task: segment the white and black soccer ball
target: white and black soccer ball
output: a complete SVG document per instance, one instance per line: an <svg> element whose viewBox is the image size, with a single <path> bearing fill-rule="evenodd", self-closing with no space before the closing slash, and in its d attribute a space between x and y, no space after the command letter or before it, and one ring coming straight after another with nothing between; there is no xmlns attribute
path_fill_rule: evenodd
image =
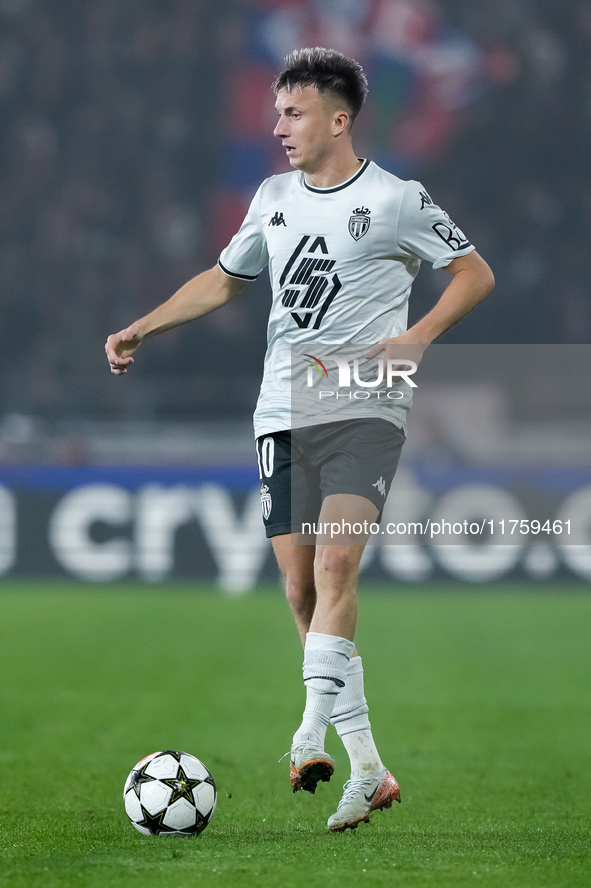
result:
<svg viewBox="0 0 591 888"><path fill-rule="evenodd" d="M165 750L150 754L138 762L129 774L124 787L125 810L136 829L144 835L195 835L204 830L215 812L217 794L214 779L205 765L193 755L177 750Z"/></svg>

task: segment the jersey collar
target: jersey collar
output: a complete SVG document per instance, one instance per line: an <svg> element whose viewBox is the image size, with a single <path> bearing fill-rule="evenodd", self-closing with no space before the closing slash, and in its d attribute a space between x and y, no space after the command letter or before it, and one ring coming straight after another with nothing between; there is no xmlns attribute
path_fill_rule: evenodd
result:
<svg viewBox="0 0 591 888"><path fill-rule="evenodd" d="M363 173L367 168L370 162L369 159L358 159L363 161L362 165L355 174L344 182L337 186L328 188L319 188L311 186L306 182L304 173L302 176L302 181L305 188L312 192L320 194L328 194L336 192L345 188L354 183Z"/></svg>

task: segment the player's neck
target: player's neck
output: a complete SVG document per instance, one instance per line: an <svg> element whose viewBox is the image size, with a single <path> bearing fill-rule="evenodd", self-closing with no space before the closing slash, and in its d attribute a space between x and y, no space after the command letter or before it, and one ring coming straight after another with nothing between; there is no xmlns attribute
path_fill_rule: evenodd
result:
<svg viewBox="0 0 591 888"><path fill-rule="evenodd" d="M352 150L342 157L332 157L323 164L322 167L312 172L308 171L304 171L305 179L307 184L315 188L328 188L335 187L342 184L352 177L361 167L362 163Z"/></svg>

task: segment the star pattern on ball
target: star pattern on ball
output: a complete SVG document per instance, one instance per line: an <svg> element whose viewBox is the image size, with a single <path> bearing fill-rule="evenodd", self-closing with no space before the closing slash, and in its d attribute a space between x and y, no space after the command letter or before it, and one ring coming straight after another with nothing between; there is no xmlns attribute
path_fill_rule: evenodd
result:
<svg viewBox="0 0 591 888"><path fill-rule="evenodd" d="M191 779L185 773L181 765L179 766L176 778L160 778L160 782L171 788L172 792L170 799L168 803L170 805L183 797L192 804L195 804L193 793L193 789L202 783L203 781L199 779Z"/></svg>
<svg viewBox="0 0 591 888"><path fill-rule="evenodd" d="M140 795L141 786L146 783L152 782L154 778L146 774L145 770L149 764L149 762L138 770L134 770L132 773L130 789L133 789L139 801Z"/></svg>
<svg viewBox="0 0 591 888"><path fill-rule="evenodd" d="M180 750L163 750L158 756L162 756L171 755L180 765L181 757L184 753Z"/></svg>
<svg viewBox="0 0 591 888"><path fill-rule="evenodd" d="M185 832L189 833L193 832L193 828L185 830L167 826L162 822L167 812L167 808L152 816L141 804L143 819L140 821L136 821L137 825L146 828L153 835L158 835L166 833L180 833Z"/></svg>

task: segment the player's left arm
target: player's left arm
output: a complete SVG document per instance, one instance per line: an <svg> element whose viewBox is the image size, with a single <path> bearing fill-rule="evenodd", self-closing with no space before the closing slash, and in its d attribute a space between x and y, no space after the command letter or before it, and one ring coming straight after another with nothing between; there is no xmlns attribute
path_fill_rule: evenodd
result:
<svg viewBox="0 0 591 888"><path fill-rule="evenodd" d="M444 269L453 277L436 304L426 315L404 333L395 338L382 340L367 354L367 358L374 357L383 351L390 344L410 344L426 347L446 331L456 324L478 305L493 290L495 282L493 274L489 266L475 250L466 255L453 259Z"/></svg>
<svg viewBox="0 0 591 888"><path fill-rule="evenodd" d="M453 259L445 268L452 279L433 308L419 321L406 331L399 340L428 345L461 320L481 302L494 289L495 281L492 271L488 265L475 250L464 256Z"/></svg>

